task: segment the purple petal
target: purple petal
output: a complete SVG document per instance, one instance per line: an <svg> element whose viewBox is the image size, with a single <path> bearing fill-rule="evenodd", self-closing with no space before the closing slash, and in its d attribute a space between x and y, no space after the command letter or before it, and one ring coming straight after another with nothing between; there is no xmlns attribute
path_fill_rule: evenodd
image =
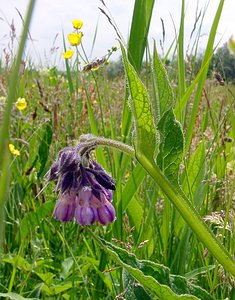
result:
<svg viewBox="0 0 235 300"><path fill-rule="evenodd" d="M74 215L75 207L75 203L76 195L74 194L71 195L67 194L63 194L57 202L55 207L54 212L55 219L60 220L64 222L70 221L73 219Z"/></svg>
<svg viewBox="0 0 235 300"><path fill-rule="evenodd" d="M104 191L106 192L106 198L110 203L112 200L112 190L108 190Z"/></svg>
<svg viewBox="0 0 235 300"><path fill-rule="evenodd" d="M78 172L66 172L65 174L61 175L60 181L58 185L58 188L61 189L62 194L68 190L74 189L78 187L79 185L79 181Z"/></svg>
<svg viewBox="0 0 235 300"><path fill-rule="evenodd" d="M83 187L78 191L77 203L78 207L79 205L83 207L88 206L89 206L90 200L92 196L92 192L90 187L85 186Z"/></svg>
<svg viewBox="0 0 235 300"><path fill-rule="evenodd" d="M51 181L57 179L59 175L58 172L59 166L58 162L54 162L56 163L53 163L49 171L48 178L47 176L48 181Z"/></svg>
<svg viewBox="0 0 235 300"><path fill-rule="evenodd" d="M91 225L96 221L97 217L97 212L95 208L86 206L87 207L77 206L75 212L75 218L78 223L83 226L87 225Z"/></svg>
<svg viewBox="0 0 235 300"><path fill-rule="evenodd" d="M97 209L98 216L98 221L103 225L107 225L109 223L113 222L115 219L115 210L113 206L110 202L106 201L106 203L104 205Z"/></svg>
<svg viewBox="0 0 235 300"><path fill-rule="evenodd" d="M80 162L80 158L75 148L64 148L59 154L59 161L60 165L59 168L59 172L62 173L70 171L75 171L79 168Z"/></svg>
<svg viewBox="0 0 235 300"><path fill-rule="evenodd" d="M116 189L114 182L114 179L110 176L103 170L102 171L96 170L89 168L84 169L88 172L92 173L95 177L96 181L103 187L107 189L114 190Z"/></svg>

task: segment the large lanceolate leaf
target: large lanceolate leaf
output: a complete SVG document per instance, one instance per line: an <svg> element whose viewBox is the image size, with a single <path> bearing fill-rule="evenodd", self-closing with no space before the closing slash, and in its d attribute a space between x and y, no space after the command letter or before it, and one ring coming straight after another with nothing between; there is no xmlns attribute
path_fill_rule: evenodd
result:
<svg viewBox="0 0 235 300"><path fill-rule="evenodd" d="M157 128L160 135L160 142L158 155L157 162L160 168L164 173L167 178L172 182L178 184L178 175L180 163L181 163L184 146L184 139L182 130L181 125L175 118L172 107L173 107L173 93L166 71L162 62L158 55L155 44L154 45L153 66L154 82L156 95L154 103L155 111L155 117L158 122Z"/></svg>
<svg viewBox="0 0 235 300"><path fill-rule="evenodd" d="M173 183L178 184L178 176L180 164L181 163L184 146L184 139L181 124L176 120L172 108L171 110L166 111L161 119L158 124L158 128L160 135L160 140L159 151L157 159L157 163L167 178Z"/></svg>
<svg viewBox="0 0 235 300"><path fill-rule="evenodd" d="M153 117L152 110L148 94L146 89L143 83L142 83L133 67L129 62L127 58L126 52L121 42L120 42L122 53L123 60L126 72L128 85L129 86L131 106L134 118L135 128L134 145L136 152L136 156L139 157L143 156L148 157L149 160L153 159L156 143L156 130L153 121Z"/></svg>
<svg viewBox="0 0 235 300"><path fill-rule="evenodd" d="M184 277L170 274L170 269L160 264L155 263L151 261L143 260L138 260L134 254L129 252L114 245L102 239L98 238L93 235L100 245L108 255L124 268L132 276L142 285L145 290L137 291L143 295L146 294L145 291L149 294L150 298L155 299L156 295L158 298L156 299L167 300L179 299L184 300L195 299L211 300L213 299L206 291L186 280Z"/></svg>
<svg viewBox="0 0 235 300"><path fill-rule="evenodd" d="M159 120L163 114L173 106L173 93L167 74L163 64L157 52L155 43L154 43L153 64L154 83L156 95L154 103L154 105L156 112L156 118L158 122Z"/></svg>

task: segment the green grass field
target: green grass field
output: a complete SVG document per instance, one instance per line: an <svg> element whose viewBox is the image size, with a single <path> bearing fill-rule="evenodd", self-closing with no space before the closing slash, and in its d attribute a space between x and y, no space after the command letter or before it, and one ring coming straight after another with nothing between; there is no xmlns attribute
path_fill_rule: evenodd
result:
<svg viewBox="0 0 235 300"><path fill-rule="evenodd" d="M192 72L198 52L192 50L192 60L187 63L184 57L184 1L182 0L182 16L177 40L169 51L176 53L172 61L177 62L177 67L164 64L170 56L160 58L156 48L148 50L143 64L143 57L146 49L148 32L154 0L144 1L136 0L127 50L123 45L123 41L117 41L117 47L111 49L105 58L89 64L81 41L68 41L66 32L64 39L66 70L62 72L56 65L50 69L35 70L26 60L26 67L22 65L23 51L35 0L31 1L17 52L8 65L4 64L6 57L1 57L0 80L0 252L0 299L203 299L235 299L235 234L235 106L235 87L230 83L222 83L207 75L210 60L213 54L216 32L224 2L220 1L212 26L201 65L197 73ZM122 56L124 72L113 78L108 77L107 72L113 51L119 51ZM81 29L79 21L75 26L75 33L79 35ZM199 33L194 43L196 50L200 37ZM69 43L74 52L67 52ZM97 169L95 161L104 169ZM207 15L202 14L201 23ZM70 202L73 194L76 201ZM115 220L112 205L115 209Z"/></svg>

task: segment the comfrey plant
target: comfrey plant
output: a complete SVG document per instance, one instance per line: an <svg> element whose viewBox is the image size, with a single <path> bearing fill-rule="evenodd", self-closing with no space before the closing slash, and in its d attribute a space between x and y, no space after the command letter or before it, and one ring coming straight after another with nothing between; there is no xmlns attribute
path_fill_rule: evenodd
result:
<svg viewBox="0 0 235 300"><path fill-rule="evenodd" d="M75 219L79 225L93 225L96 221L103 225L107 225L115 220L115 210L112 204L112 192L115 188L114 179L109 175L105 171L98 163L90 158L88 144L84 142L75 147L67 147L60 151L57 159L55 163L53 163L49 171L48 178L49 182L53 180L57 182L56 191L59 191L59 197L54 210L54 215L56 219L65 222Z"/></svg>
<svg viewBox="0 0 235 300"><path fill-rule="evenodd" d="M176 120L173 99L173 93L163 65L154 47L153 66L153 74L156 79L156 87L158 96L155 100L150 99L145 87L139 78L135 70L128 60L124 46L120 43L129 91L129 101L131 112L126 109L126 121L122 128L123 133L131 131L129 127L133 118L134 123L133 148L122 143L115 141L90 135L82 135L78 146L66 148L59 153L57 161L51 167L48 179L57 181L56 189L60 194L54 212L55 218L62 221L69 221L75 218L80 225L93 225L96 221L103 225L107 225L115 220L115 210L111 202L112 192L115 188L114 180L107 174L99 164L90 158L90 151L99 146L103 146L115 148L131 156L139 162L133 172L138 174L138 182L139 184L146 174L143 169L150 175L165 195L175 206L185 221L198 236L208 249L227 271L235 276L235 264L229 253L211 232L204 222L196 209L179 183L180 166L185 148L184 136L180 123ZM108 253L117 261L127 269L141 284L146 285L146 274L140 275L133 267L129 267L127 262L121 261L120 257L127 257L126 253L117 257L113 252L119 252L124 250L115 248L112 244L100 239L88 229L90 233L104 249ZM155 294L162 299L174 299L167 296L162 298L162 291L152 277L152 283L146 286ZM124 210L128 205L123 197L121 206ZM132 260L134 256L128 256L128 262ZM201 299L208 299L203 296Z"/></svg>

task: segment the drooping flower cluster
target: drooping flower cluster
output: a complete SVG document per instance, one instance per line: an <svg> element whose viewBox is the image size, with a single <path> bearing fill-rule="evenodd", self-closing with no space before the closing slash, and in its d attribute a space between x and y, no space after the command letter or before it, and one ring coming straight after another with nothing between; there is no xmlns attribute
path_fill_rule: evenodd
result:
<svg viewBox="0 0 235 300"><path fill-rule="evenodd" d="M103 168L95 161L90 159L88 154L81 155L82 147L78 146L76 147L68 147L61 150L55 163L51 166L48 177L49 181L55 180L57 183L56 190L59 191L59 198L57 201L54 211L55 218L64 222L70 221L74 219L81 225L93 225L96 221L103 225L107 225L115 220L115 210L112 204L112 191L115 190L115 186L113 178L107 174Z"/></svg>

